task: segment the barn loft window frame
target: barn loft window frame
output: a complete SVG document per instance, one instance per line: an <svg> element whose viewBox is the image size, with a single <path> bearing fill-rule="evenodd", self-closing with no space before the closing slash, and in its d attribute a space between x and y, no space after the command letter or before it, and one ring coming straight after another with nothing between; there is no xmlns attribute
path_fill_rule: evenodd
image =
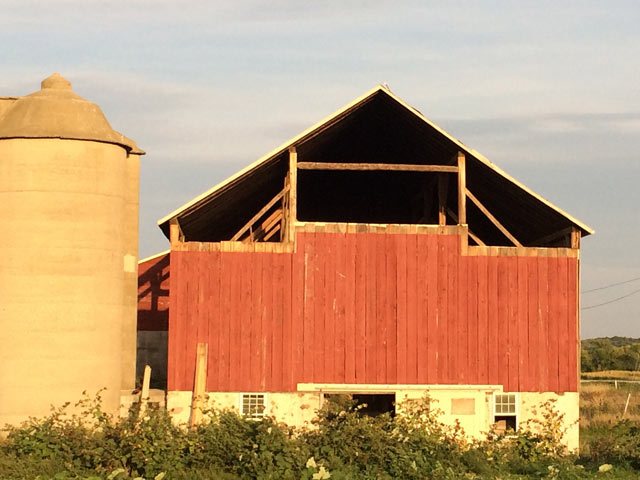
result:
<svg viewBox="0 0 640 480"><path fill-rule="evenodd" d="M238 400L239 404L239 411L241 415L250 420L259 421L265 417L268 406L268 397L266 393L254 392L249 393L241 393Z"/></svg>
<svg viewBox="0 0 640 480"><path fill-rule="evenodd" d="M506 419L507 416L512 420L514 432L518 429L518 420L520 416L520 407L519 396L517 392L494 392L492 401L493 419L493 424L497 423L501 419ZM507 428L509 428L509 423L507 420ZM513 409L509 408L513 405Z"/></svg>

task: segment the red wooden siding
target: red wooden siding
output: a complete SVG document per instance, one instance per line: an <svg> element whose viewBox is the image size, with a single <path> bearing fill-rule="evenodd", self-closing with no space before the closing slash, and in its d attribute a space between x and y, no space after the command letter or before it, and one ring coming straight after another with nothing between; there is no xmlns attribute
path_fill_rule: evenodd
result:
<svg viewBox="0 0 640 480"><path fill-rule="evenodd" d="M209 342L207 391L295 391L297 383L426 384L500 384L507 391L577 391L577 258L460 255L460 236L396 233L315 233L298 233L296 253L171 252L171 296L168 381L168 390L192 390L196 342Z"/></svg>

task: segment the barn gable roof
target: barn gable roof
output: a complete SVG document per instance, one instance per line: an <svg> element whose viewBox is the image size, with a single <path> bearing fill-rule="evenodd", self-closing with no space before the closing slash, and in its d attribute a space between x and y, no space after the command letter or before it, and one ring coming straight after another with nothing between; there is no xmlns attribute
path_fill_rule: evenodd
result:
<svg viewBox="0 0 640 480"><path fill-rule="evenodd" d="M489 210L517 237L526 245L540 238L571 227L578 229L583 236L594 233L592 229L531 190L500 169L478 152L468 147L436 125L385 87L380 84L328 117L278 147L242 170L161 219L157 222L165 235L169 237L169 225L172 220L177 220L186 239L198 241L217 241L230 238L244 222L282 190L282 181L288 168L288 150L295 146L300 161L309 162L381 163L387 164L402 163L440 165L450 165L453 157L460 151L466 154L467 185ZM406 223L396 219L387 223ZM476 215L478 223L480 219L484 215Z"/></svg>

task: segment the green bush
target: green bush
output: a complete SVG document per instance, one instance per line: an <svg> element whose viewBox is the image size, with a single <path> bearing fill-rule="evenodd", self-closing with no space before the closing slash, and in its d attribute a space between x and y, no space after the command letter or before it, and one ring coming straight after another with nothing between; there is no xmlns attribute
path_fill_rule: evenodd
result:
<svg viewBox="0 0 640 480"><path fill-rule="evenodd" d="M583 459L586 463L599 464L609 463L626 465L634 469L640 470L640 427L628 421L623 420L612 426L606 425L592 426L587 433L590 437L590 441L587 445L588 451L584 452Z"/></svg>
<svg viewBox="0 0 640 480"><path fill-rule="evenodd" d="M157 479L335 479L425 479L546 478L551 479L608 478L636 478L640 467L640 433L637 426L623 422L609 431L593 433L589 448L590 457L579 460L587 467L576 464L576 459L567 453L561 441L564 430L562 419L551 403L541 406L543 420L525 425L517 431L499 435L491 431L485 441L468 441L459 425L447 426L439 422L439 412L428 398L399 405L402 413L392 417L387 414L376 417L367 416L348 397L335 397L322 408L314 425L308 429L296 430L269 418L253 421L229 411L213 410L205 413L205 421L195 429L175 426L165 410L150 409L143 413L133 410L127 418L115 420L103 413L99 396L94 399L84 398L76 405L82 413L75 415L68 413L68 405L54 410L46 418L29 420L20 427L7 429L7 438L0 443L0 479L97 479L120 480L136 478ZM606 474L594 473L602 463L613 463L616 468Z"/></svg>

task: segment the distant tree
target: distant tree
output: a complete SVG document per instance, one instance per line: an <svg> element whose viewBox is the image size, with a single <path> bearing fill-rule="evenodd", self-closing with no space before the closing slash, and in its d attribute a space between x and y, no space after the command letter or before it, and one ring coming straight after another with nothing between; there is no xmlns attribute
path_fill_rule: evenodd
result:
<svg viewBox="0 0 640 480"><path fill-rule="evenodd" d="M583 340L581 344L581 368L583 372L587 372L609 370L640 370L640 339L624 337L612 337L610 338L596 338Z"/></svg>

